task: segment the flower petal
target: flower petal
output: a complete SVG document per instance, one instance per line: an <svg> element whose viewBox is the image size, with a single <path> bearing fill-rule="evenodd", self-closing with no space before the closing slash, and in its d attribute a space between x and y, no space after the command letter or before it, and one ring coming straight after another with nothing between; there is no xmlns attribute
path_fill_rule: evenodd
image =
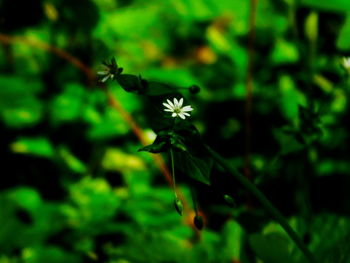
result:
<svg viewBox="0 0 350 263"><path fill-rule="evenodd" d="M345 67L350 67L350 56L349 58L343 57L343 63Z"/></svg>
<svg viewBox="0 0 350 263"><path fill-rule="evenodd" d="M107 81L110 76L111 75L108 75L104 77L101 81L102 82L103 82Z"/></svg>
<svg viewBox="0 0 350 263"><path fill-rule="evenodd" d="M187 118L182 114L184 113L179 113L178 116L183 119Z"/></svg>
<svg viewBox="0 0 350 263"><path fill-rule="evenodd" d="M100 71L96 73L99 75L104 75L108 74L108 71Z"/></svg>
<svg viewBox="0 0 350 263"><path fill-rule="evenodd" d="M173 99L175 107L178 108L179 108L179 103L177 99L175 97L174 100Z"/></svg>
<svg viewBox="0 0 350 263"><path fill-rule="evenodd" d="M168 104L173 108L175 108L173 103L168 99L167 100Z"/></svg>
<svg viewBox="0 0 350 263"><path fill-rule="evenodd" d="M164 106L172 110L175 110L173 109L175 108L170 105L166 103L163 103Z"/></svg>
<svg viewBox="0 0 350 263"><path fill-rule="evenodd" d="M170 112L174 112L174 110L172 109L164 109L164 111Z"/></svg>
<svg viewBox="0 0 350 263"><path fill-rule="evenodd" d="M177 113L173 113L172 116L172 117L176 117L178 114Z"/></svg>
<svg viewBox="0 0 350 263"><path fill-rule="evenodd" d="M185 111L184 112L188 111L192 111L194 109L190 106L186 106L182 108L181 111Z"/></svg>
<svg viewBox="0 0 350 263"><path fill-rule="evenodd" d="M190 114L186 112L182 112L182 114L186 116L190 116Z"/></svg>
<svg viewBox="0 0 350 263"><path fill-rule="evenodd" d="M183 98L181 98L178 103L178 107L181 108L183 103Z"/></svg>

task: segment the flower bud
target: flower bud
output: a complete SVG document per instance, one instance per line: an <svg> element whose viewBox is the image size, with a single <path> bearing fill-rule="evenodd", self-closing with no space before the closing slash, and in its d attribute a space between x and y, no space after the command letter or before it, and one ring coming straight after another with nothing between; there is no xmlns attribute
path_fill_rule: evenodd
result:
<svg viewBox="0 0 350 263"><path fill-rule="evenodd" d="M202 230L204 225L203 218L201 216L197 215L194 217L194 223L195 227L199 230Z"/></svg>
<svg viewBox="0 0 350 263"><path fill-rule="evenodd" d="M189 89L190 93L195 94L199 93L200 91L200 87L196 85L193 85L189 87Z"/></svg>
<svg viewBox="0 0 350 263"><path fill-rule="evenodd" d="M224 195L224 197L226 204L232 208L236 206L236 202L235 201L232 197L228 195Z"/></svg>
<svg viewBox="0 0 350 263"><path fill-rule="evenodd" d="M183 214L183 204L181 200L177 197L176 197L174 201L174 205L176 210L181 217Z"/></svg>

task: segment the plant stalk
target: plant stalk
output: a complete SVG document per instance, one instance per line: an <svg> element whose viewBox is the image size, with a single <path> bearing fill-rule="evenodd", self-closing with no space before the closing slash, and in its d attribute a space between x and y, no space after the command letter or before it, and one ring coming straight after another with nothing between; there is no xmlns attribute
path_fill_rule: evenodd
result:
<svg viewBox="0 0 350 263"><path fill-rule="evenodd" d="M173 150L174 149L170 148L170 155L171 161L172 175L172 179L173 189L176 199L177 197L176 187L175 176L174 160Z"/></svg>
<svg viewBox="0 0 350 263"><path fill-rule="evenodd" d="M303 253L310 263L317 263L313 255L306 246L296 233L290 226L287 221L279 211L267 198L257 187L246 178L242 175L224 159L217 153L209 147L207 146L208 151L215 161L219 164L224 168L233 176L250 192L258 199L263 206L278 222L283 228L289 236Z"/></svg>

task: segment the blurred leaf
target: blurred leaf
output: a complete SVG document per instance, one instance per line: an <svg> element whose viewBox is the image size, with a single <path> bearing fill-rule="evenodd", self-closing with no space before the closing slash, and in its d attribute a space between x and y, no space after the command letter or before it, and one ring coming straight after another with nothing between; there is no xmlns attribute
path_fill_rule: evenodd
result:
<svg viewBox="0 0 350 263"><path fill-rule="evenodd" d="M118 76L117 75L116 79L119 84L125 91L139 94L143 94L144 92L146 83L142 80L141 76L138 77L134 75L128 74L122 74Z"/></svg>
<svg viewBox="0 0 350 263"><path fill-rule="evenodd" d="M43 247L37 246L35 247L29 247L24 249L23 254L23 262L26 263L44 263L48 262L53 263L59 263L63 262L70 263L77 263L81 262L81 261L78 255L75 255L70 252L66 251L59 247L53 246L45 246Z"/></svg>
<svg viewBox="0 0 350 263"><path fill-rule="evenodd" d="M331 105L331 111L332 109L335 113L336 112L340 113L345 111L348 104L348 98L346 95L345 91L342 89L334 89L334 97L335 97L332 104Z"/></svg>
<svg viewBox="0 0 350 263"><path fill-rule="evenodd" d="M343 25L339 35L338 36L336 44L338 49L345 50L349 50L350 48L350 37L349 39L350 31L350 13L348 13L344 25Z"/></svg>
<svg viewBox="0 0 350 263"><path fill-rule="evenodd" d="M318 35L318 14L315 12L311 12L306 19L305 24L305 34L309 41L315 43L317 39Z"/></svg>
<svg viewBox="0 0 350 263"><path fill-rule="evenodd" d="M72 154L68 147L64 146L59 146L57 150L59 155L59 156L71 170L77 173L85 173L87 170L85 164Z"/></svg>
<svg viewBox="0 0 350 263"><path fill-rule="evenodd" d="M166 151L168 147L167 148L167 143L163 141L160 141L159 143L155 141L153 144L149 145L146 146L139 149L138 151L144 151L152 153L160 153Z"/></svg>
<svg viewBox="0 0 350 263"><path fill-rule="evenodd" d="M156 5L148 5L146 11L142 8L130 8L118 9L114 11L102 14L100 22L101 27L104 25L104 29L100 28L101 32L105 32L104 35L108 35L108 30L110 33L117 33L121 37L129 38L131 37L135 37L138 39L142 36L149 34L148 29L158 22L159 16L156 15L159 9ZM140 23L139 17L143 17L143 23Z"/></svg>
<svg viewBox="0 0 350 263"><path fill-rule="evenodd" d="M180 12L184 17L189 17L193 19L197 19L202 20L207 19L213 16L213 9L210 9L210 8L207 3L199 0L190 0L188 1L180 0L178 1L171 1L174 7L174 11Z"/></svg>
<svg viewBox="0 0 350 263"><path fill-rule="evenodd" d="M300 3L301 5L319 9L323 10L327 10L341 12L350 12L350 5L349 1L345 0L335 0L331 1L325 0L320 0L316 1L312 0L301 0Z"/></svg>
<svg viewBox="0 0 350 263"><path fill-rule="evenodd" d="M187 70L189 69L171 68L150 68L145 71L144 75L147 76L147 79L154 81L160 85L162 84L160 83L167 83L173 85L177 87L186 87L193 84L195 84L199 81ZM162 85L166 86L167 87L163 87L168 90L168 94L170 90L171 91L174 92L174 91L171 86Z"/></svg>
<svg viewBox="0 0 350 263"><path fill-rule="evenodd" d="M292 258L292 256L288 248L289 240L285 236L278 233L271 233L266 235L258 234L254 234L249 237L249 242L251 247L260 259L265 263L279 263L284 262L289 263L296 262Z"/></svg>
<svg viewBox="0 0 350 263"><path fill-rule="evenodd" d="M280 102L280 106L283 113L286 118L291 120L295 119L298 115L298 107L301 103L301 105L305 105L306 103L306 99L303 93L300 92L295 86L294 80L289 76L285 75L284 75L280 77L279 82L279 87L281 92L279 100Z"/></svg>
<svg viewBox="0 0 350 263"><path fill-rule="evenodd" d="M67 216L69 221L72 226L77 227L90 234L94 234L103 233L104 231L108 231L108 223L112 224L112 219L115 215L120 204L120 200L116 193L111 188L109 184L104 179L100 178L94 179L90 177L86 177L69 187L70 199L72 200L73 206L69 204L62 206L62 212ZM105 224L100 226L99 224Z"/></svg>
<svg viewBox="0 0 350 263"><path fill-rule="evenodd" d="M119 103L121 103L125 110L132 113L133 112L137 112L141 110L142 110L142 106L140 98L131 93L127 92L126 92L122 89L121 89L119 85L115 85L111 84L110 87L110 89Z"/></svg>
<svg viewBox="0 0 350 263"><path fill-rule="evenodd" d="M311 242L310 246L314 252L320 262L325 263L331 263L335 262L344 263L349 263L350 257L350 248L349 244L350 238L350 222L349 218L336 215L332 214L322 214L314 218L311 227L310 225L308 231L311 235Z"/></svg>
<svg viewBox="0 0 350 263"><path fill-rule="evenodd" d="M51 120L55 123L67 122L76 120L80 118L84 110L84 106L83 101L86 95L84 88L80 84L74 83L70 83L65 86L63 92L59 95L54 98L50 105L51 111Z"/></svg>
<svg viewBox="0 0 350 263"><path fill-rule="evenodd" d="M124 172L133 171L140 171L145 169L146 168L144 163L142 159L141 159L137 156L136 155L128 154L118 149L110 148L109 147L106 151L102 161L102 166L107 170L112 170L124 173Z"/></svg>
<svg viewBox="0 0 350 263"><path fill-rule="evenodd" d="M318 175L323 176L335 174L350 174L350 165L347 161L343 161L334 159L327 159L319 161L316 169Z"/></svg>
<svg viewBox="0 0 350 263"><path fill-rule="evenodd" d="M287 134L287 133L281 130L276 130L275 129L274 134L280 145L280 150L282 155L288 154L294 152L300 151L300 150L304 149L305 146L295 138L295 135L291 134Z"/></svg>
<svg viewBox="0 0 350 263"><path fill-rule="evenodd" d="M243 247L243 239L244 231L240 225L236 222L232 220L228 220L230 221L227 221L223 229L222 230L222 236L221 243L220 243L223 255L223 258L227 258L232 259L238 261L241 259L241 255Z"/></svg>
<svg viewBox="0 0 350 263"><path fill-rule="evenodd" d="M32 126L39 122L42 116L41 112L42 108L39 104L33 104L33 105L15 109L6 109L2 111L2 116L4 121L9 127L14 128L21 128L25 127Z"/></svg>
<svg viewBox="0 0 350 263"><path fill-rule="evenodd" d="M19 76L5 76L1 75L0 78L0 82L2 87L0 90L0 97L3 101L1 102L5 103L6 101L2 99L4 99L15 98L20 95L22 95L22 97L18 97L18 99L22 100L24 95L33 95L39 93L42 89L42 83L37 80L35 80L23 78ZM7 101L8 105L12 104Z"/></svg>
<svg viewBox="0 0 350 263"><path fill-rule="evenodd" d="M42 114L42 105L40 101L36 96L40 92L42 88L42 84L37 81L29 80L22 78L9 76L11 77L0 76L0 115L5 123L9 126L14 128L18 128L35 125L41 118Z"/></svg>
<svg viewBox="0 0 350 263"><path fill-rule="evenodd" d="M185 175L190 177L193 179L208 185L210 184L210 174L213 164L213 163L212 159L208 158L199 158L187 152L176 152L175 150L174 154L175 158L175 164L176 168L180 169Z"/></svg>
<svg viewBox="0 0 350 263"><path fill-rule="evenodd" d="M118 259L122 258L130 262L152 262L156 263L167 262L181 262L185 263L198 262L200 260L195 257L191 261L191 253L188 252L192 249L189 242L188 242L186 237L192 232L188 227L178 226L179 227L169 228L164 231L159 232L155 231L147 233L143 235L136 235L127 239L125 244L117 248L113 247L110 247L110 252L113 258ZM147 249L145 249L145 244L147 244Z"/></svg>
<svg viewBox="0 0 350 263"><path fill-rule="evenodd" d="M48 140L47 138L42 137L39 137L35 138L21 138L10 145L11 150L16 153L19 153L33 155L50 158L54 157L54 150L51 144Z"/></svg>
<svg viewBox="0 0 350 263"><path fill-rule="evenodd" d="M295 63L299 58L299 54L297 48L293 43L285 41L284 39L278 39L275 43L274 49L271 54L271 58L273 62L277 64L288 63Z"/></svg>
<svg viewBox="0 0 350 263"><path fill-rule="evenodd" d="M42 204L42 201L40 196L38 192L34 189L21 187L22 188L17 188L12 190L9 194L9 196L15 203L28 210L33 212L39 208Z"/></svg>
<svg viewBox="0 0 350 263"><path fill-rule="evenodd" d="M13 251L15 249L23 249L27 247L33 247L41 244L51 235L61 229L63 222L59 220L60 219L60 213L56 204L55 205L44 203L37 191L31 188L20 187L9 190L7 193L0 195L0 202L1 212L0 223L3 227L0 230L0 253Z"/></svg>
<svg viewBox="0 0 350 263"><path fill-rule="evenodd" d="M99 115L96 111L92 110L90 114L89 118L93 118L96 120L92 124L90 128L87 132L89 139L94 140L106 140L115 137L119 137L128 133L129 131L129 127L120 115L121 114L112 108L107 108L105 113L103 115Z"/></svg>
<svg viewBox="0 0 350 263"><path fill-rule="evenodd" d="M311 221L298 217L291 218L289 222L292 228L301 236L305 237L305 235L309 235L308 247L315 257L317 262L328 263L349 263L350 249L349 243L350 239L349 231L350 227L350 222L349 218L333 214L328 214L322 213L313 217ZM263 232L266 236L276 235L272 244L279 240L280 244L276 244L276 248L282 251L285 251L285 246L288 245L288 252L293 254L283 260L292 259L294 260L291 262L304 262L304 256L298 247L293 243L279 224L271 221L264 229ZM258 239L263 240L260 236Z"/></svg>

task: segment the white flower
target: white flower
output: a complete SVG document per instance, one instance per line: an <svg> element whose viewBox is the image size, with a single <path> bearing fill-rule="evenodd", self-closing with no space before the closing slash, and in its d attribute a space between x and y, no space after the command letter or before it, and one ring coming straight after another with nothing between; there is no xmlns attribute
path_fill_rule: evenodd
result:
<svg viewBox="0 0 350 263"><path fill-rule="evenodd" d="M101 82L106 82L110 77L113 81L114 77L114 74L112 74L108 71L107 70L105 71L99 71L97 74L101 76L102 77L103 77L101 80Z"/></svg>
<svg viewBox="0 0 350 263"><path fill-rule="evenodd" d="M350 57L343 57L342 63L345 69L350 70Z"/></svg>
<svg viewBox="0 0 350 263"><path fill-rule="evenodd" d="M122 73L123 69L123 68L118 67L118 65L114 57L109 61L105 61L101 63L105 66L105 70L97 72L97 73L100 77L100 82L106 82L109 78L112 80Z"/></svg>
<svg viewBox="0 0 350 263"><path fill-rule="evenodd" d="M183 119L187 118L184 116L190 116L190 114L188 112L192 111L194 109L190 106L186 106L182 107L183 102L183 98L182 97L179 101L175 98L174 98L172 103L169 99L167 99L167 103L163 103L163 105L167 108L163 111L172 112L172 117L179 117Z"/></svg>

